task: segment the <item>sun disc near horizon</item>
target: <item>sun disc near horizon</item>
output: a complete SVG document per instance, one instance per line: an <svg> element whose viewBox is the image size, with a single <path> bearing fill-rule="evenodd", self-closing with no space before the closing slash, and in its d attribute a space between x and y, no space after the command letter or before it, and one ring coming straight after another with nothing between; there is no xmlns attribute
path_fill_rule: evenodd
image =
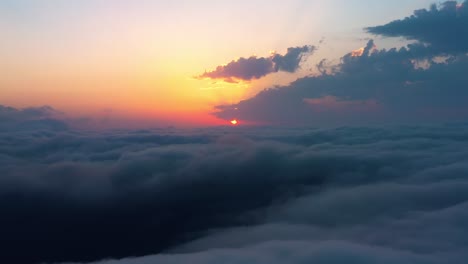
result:
<svg viewBox="0 0 468 264"><path fill-rule="evenodd" d="M234 119L230 121L231 125L235 126L239 124L239 123L237 119Z"/></svg>

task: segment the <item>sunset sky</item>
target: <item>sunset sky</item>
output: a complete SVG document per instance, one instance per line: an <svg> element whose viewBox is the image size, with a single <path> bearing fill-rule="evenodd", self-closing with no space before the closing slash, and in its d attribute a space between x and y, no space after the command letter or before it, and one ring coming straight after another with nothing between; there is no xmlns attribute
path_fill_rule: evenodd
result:
<svg viewBox="0 0 468 264"><path fill-rule="evenodd" d="M241 100L250 98L263 89L279 85L286 85L300 77L317 74L316 63L325 58L336 63L347 53L365 46L369 35L362 28L383 24L410 15L414 9L428 7L432 0L418 0L376 1L370 0L332 1L267 1L263 0L241 1L188 0L162 1L101 1L5 0L0 2L0 30L2 37L0 52L0 104L19 108L48 105L74 118L96 118L107 117L161 124L219 125L227 122L212 115L215 106L235 104ZM222 79L198 78L206 71L211 71L241 57L248 58L253 55L266 58L273 52L284 55L289 47L300 47L311 44L316 49L302 60L300 67L293 72L275 72L264 77L232 83ZM379 40L378 48L405 45L401 38Z"/></svg>
<svg viewBox="0 0 468 264"><path fill-rule="evenodd" d="M94 264L285 264L350 264L431 264L468 263L468 0L89 0L0 0L0 263L27 264L71 263Z"/></svg>

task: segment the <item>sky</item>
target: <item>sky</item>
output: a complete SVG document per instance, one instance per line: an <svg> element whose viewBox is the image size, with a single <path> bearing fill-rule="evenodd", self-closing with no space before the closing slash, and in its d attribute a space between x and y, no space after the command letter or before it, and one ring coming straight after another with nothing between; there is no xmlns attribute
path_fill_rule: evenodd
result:
<svg viewBox="0 0 468 264"><path fill-rule="evenodd" d="M407 1L304 1L210 1L121 1L53 1L1 0L0 5L1 59L0 104L18 108L52 106L72 118L106 120L117 119L138 121L142 124L219 125L230 119L221 114L213 115L217 106L235 104L242 100L251 98L264 89L287 84L301 77L318 74L315 65L324 58L338 64L342 56L365 45L370 35L363 28L383 24L409 15L416 9L427 7L434 1L419 0ZM307 45L314 47L313 51L302 59L299 66L291 71L276 71L258 78L233 82L227 78L218 80L199 77L238 58L248 58L254 55L268 58L272 52L284 55L290 47L302 47ZM400 46L405 44L402 38L384 38L377 46L382 47ZM240 117L250 124L271 123L271 120Z"/></svg>
<svg viewBox="0 0 468 264"><path fill-rule="evenodd" d="M467 263L468 249L468 0L434 3L427 1L211 1L0 1L0 263L31 264L188 264L302 264L306 263L327 264L432 264Z"/></svg>

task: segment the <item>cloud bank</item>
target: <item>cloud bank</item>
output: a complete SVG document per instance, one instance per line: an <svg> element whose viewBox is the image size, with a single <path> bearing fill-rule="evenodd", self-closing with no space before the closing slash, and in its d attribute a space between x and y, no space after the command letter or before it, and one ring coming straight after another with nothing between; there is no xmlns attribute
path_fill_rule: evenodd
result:
<svg viewBox="0 0 468 264"><path fill-rule="evenodd" d="M100 133L48 129L16 131L0 131L0 234L0 260L5 263L55 263L59 262L132 263L264 263L368 263L458 263L466 260L468 207L468 126L461 124L424 127L348 127L329 129L235 128L212 128L194 132L167 130L119 131Z"/></svg>
<svg viewBox="0 0 468 264"><path fill-rule="evenodd" d="M408 39L419 41L430 45L434 52L446 53L450 54L457 53L464 53L468 52L468 1L464 1L461 5L456 1L445 1L439 8L434 3L429 10L426 9L416 10L413 15L402 20L397 20L382 26L370 27L366 29L369 33L390 37L404 37Z"/></svg>
<svg viewBox="0 0 468 264"><path fill-rule="evenodd" d="M285 55L273 54L269 57L260 57L252 56L248 58L241 58L232 61L226 65L222 66L219 66L213 71L206 72L197 78L221 79L230 82L235 82L239 80L248 81L261 78L267 75L281 71L293 73L299 69L301 61L306 54L310 54L315 50L315 46L305 46L301 47L290 47Z"/></svg>
<svg viewBox="0 0 468 264"><path fill-rule="evenodd" d="M0 105L0 131L4 131L9 130L13 131L18 130L34 130L43 129L64 130L68 129L68 125L64 122L56 118L63 114L49 106L35 107L31 107L23 109L18 109L11 107Z"/></svg>
<svg viewBox="0 0 468 264"><path fill-rule="evenodd" d="M381 26L366 28L368 32L376 35L408 38L417 42L399 49L377 49L374 41L370 40L364 48L344 55L338 65L328 65L325 59L316 65L321 75L301 78L287 86L266 89L253 97L233 105L218 105L215 115L224 119L235 117L245 121L273 124L299 124L324 125L402 123L449 121L467 120L468 116L468 108L465 102L468 100L468 80L465 74L468 70L467 40L465 32L468 28L467 2L458 5L455 1L447 1L438 8L433 5L430 10L417 10L413 16Z"/></svg>

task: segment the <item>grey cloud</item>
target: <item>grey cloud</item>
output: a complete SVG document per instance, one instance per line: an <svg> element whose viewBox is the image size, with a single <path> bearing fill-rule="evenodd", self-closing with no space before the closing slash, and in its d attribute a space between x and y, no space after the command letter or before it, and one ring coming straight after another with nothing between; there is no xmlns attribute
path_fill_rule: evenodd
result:
<svg viewBox="0 0 468 264"><path fill-rule="evenodd" d="M292 73L298 70L302 58L304 54L312 52L316 49L312 46L305 46L301 47L288 48L286 55L274 54L272 60L274 64L275 71L281 71L288 72Z"/></svg>
<svg viewBox="0 0 468 264"><path fill-rule="evenodd" d="M425 122L456 120L462 120L468 118L468 109L465 103L468 99L468 80L465 73L468 68L468 56L464 55L452 56L444 62L428 61L428 68L418 68L413 64L423 56L427 58L428 52L419 45L412 45L399 49L382 50L372 49L373 42L369 41L362 56L345 55L332 74L301 78L287 86L266 89L255 96L233 105L219 106L215 115L221 118L228 119L235 117L241 120L273 124L293 124L336 125L380 123Z"/></svg>
<svg viewBox="0 0 468 264"><path fill-rule="evenodd" d="M50 129L57 130L66 130L68 127L66 123L56 118L62 115L62 113L48 106L38 107L33 107L22 109L18 109L11 107L4 106L0 105L0 132L5 131L9 131L14 130L18 131L29 130L45 129L46 130Z"/></svg>
<svg viewBox="0 0 468 264"><path fill-rule="evenodd" d="M281 71L293 73L299 69L301 61L304 55L308 53L312 53L316 48L313 46L305 46L301 47L294 47L288 48L286 55L274 54L269 57L257 57L253 56L248 58L241 58L231 62L224 66L219 66L213 71L206 72L198 77L199 78L222 79L229 82L235 82L238 80L242 80L249 81L254 79L258 79L267 75Z"/></svg>
<svg viewBox="0 0 468 264"><path fill-rule="evenodd" d="M430 45L433 52L449 54L458 53L468 53L468 1L464 1L461 5L456 1L446 1L438 8L434 3L429 10L426 9L416 10L413 15L402 20L397 20L381 26L371 27L365 29L370 33L390 37L404 37L408 39L419 41Z"/></svg>
<svg viewBox="0 0 468 264"><path fill-rule="evenodd" d="M452 0L442 4L440 8L434 6L429 10L417 10L413 16L381 26L366 28L370 33L384 36L405 37L417 41L399 49L377 49L373 40L369 41L361 51L345 54L337 65L327 65L326 60L322 60L317 66L321 76L311 76L299 79L287 86L265 89L253 97L232 105L219 105L214 114L218 117L228 120L234 118L261 124L282 125L332 125L395 123L422 123L442 121L459 121L468 119L468 108L465 103L468 99L468 80L465 73L468 69L467 41L468 17L466 0L462 5Z"/></svg>
<svg viewBox="0 0 468 264"><path fill-rule="evenodd" d="M204 144L196 138L180 138L179 142L164 146L156 139L138 144L133 141L109 142L109 138L79 137L69 135L65 140L47 139L37 147L33 146L25 153L12 146L2 146L9 158L2 174L0 193L1 198L0 207L5 216L0 221L3 226L9 228L2 231L2 244L9 245L0 258L25 263L44 261L89 260L110 257L121 257L158 252L188 239L209 228L234 225L251 222L240 217L241 213L269 204L285 191L298 191L305 185L321 184L321 177L311 177L300 171L296 178L286 179L281 171L289 167L287 160L283 160L284 153L289 147L250 144L242 147L226 144L224 140ZM278 166L271 167L268 162L274 162ZM93 248L100 248L99 252L93 253ZM21 254L26 247L29 254ZM259 179L252 179L251 175L257 175ZM124 236L126 241L118 242Z"/></svg>
<svg viewBox="0 0 468 264"><path fill-rule="evenodd" d="M0 105L0 118L3 120L27 119L41 118L50 116L57 112L57 111L52 108L49 106L37 107L33 107L22 109L17 109L12 107L4 106Z"/></svg>
<svg viewBox="0 0 468 264"><path fill-rule="evenodd" d="M284 242L272 242L245 248L234 250L213 250L196 254L182 255L171 255L155 256L137 259L129 259L118 261L109 261L97 262L100 264L116 264L120 263L131 264L161 263L176 264L182 263L209 264L221 263L270 264L295 263L306 263L329 264L348 263L365 264L369 263L390 264L396 263L409 264L424 264L435 263L432 261L407 252L402 252L382 248L356 245L341 241L333 241L317 243L289 241Z"/></svg>
<svg viewBox="0 0 468 264"><path fill-rule="evenodd" d="M204 263L220 261L226 257L242 263L321 261L332 261L325 256L336 255L338 264L342 257L360 263L375 263L375 258L389 256L389 262L407 263L443 263L448 257L456 262L466 256L465 222L468 187L465 177L468 143L466 124L426 127L376 127L320 129L239 128L234 135L226 135L230 130L218 128L189 134L160 130L95 133L68 131L37 136L35 132L0 134L0 140L12 144L0 144L0 204L1 260L10 263L22 263L84 261L161 254L140 259L121 260L122 264L151 262L178 263L189 258ZM431 241L431 234L444 239ZM276 256L276 251L291 253ZM337 244L326 241L344 241Z"/></svg>

